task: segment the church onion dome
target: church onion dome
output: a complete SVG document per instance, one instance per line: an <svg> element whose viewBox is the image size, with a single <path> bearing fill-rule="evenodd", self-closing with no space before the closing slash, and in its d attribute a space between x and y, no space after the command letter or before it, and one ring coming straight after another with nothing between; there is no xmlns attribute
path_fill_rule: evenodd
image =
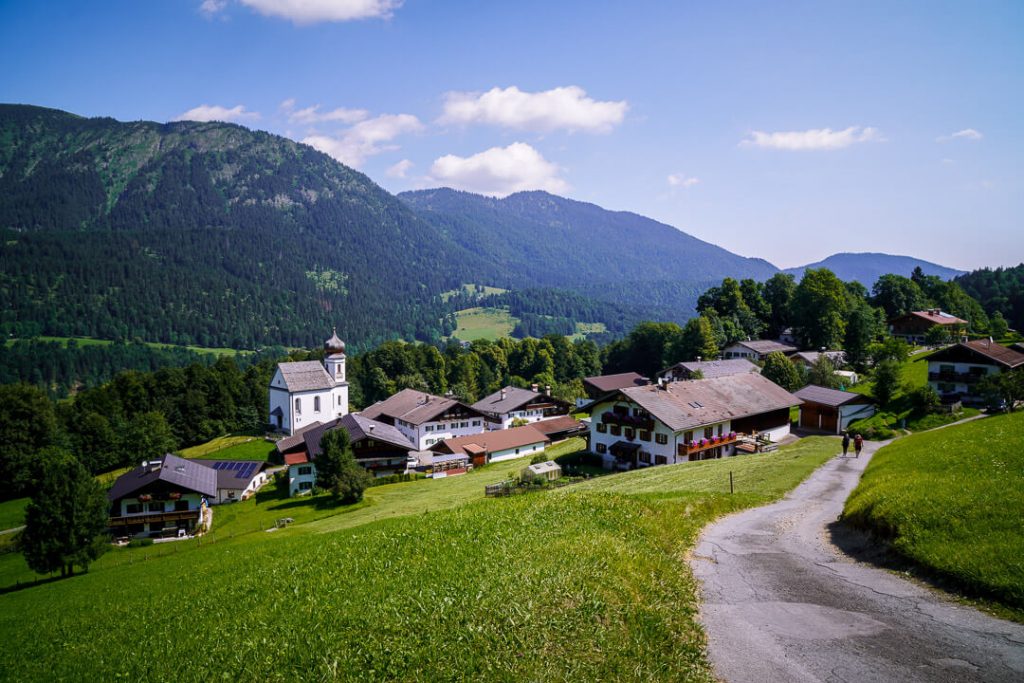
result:
<svg viewBox="0 0 1024 683"><path fill-rule="evenodd" d="M331 338L324 342L324 350L330 354L341 353L345 353L345 344L337 335L335 327Z"/></svg>

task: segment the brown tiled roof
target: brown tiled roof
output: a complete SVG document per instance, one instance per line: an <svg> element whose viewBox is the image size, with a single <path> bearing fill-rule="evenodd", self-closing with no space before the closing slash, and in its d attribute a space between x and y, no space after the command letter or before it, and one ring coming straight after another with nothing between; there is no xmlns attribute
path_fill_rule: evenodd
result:
<svg viewBox="0 0 1024 683"><path fill-rule="evenodd" d="M606 392L629 387L640 386L648 384L648 380L642 376L635 372L623 373L590 377L584 378L583 382L592 386L600 392Z"/></svg>
<svg viewBox="0 0 1024 683"><path fill-rule="evenodd" d="M704 379L708 379L725 376L744 373L759 373L761 368L743 357L739 359L728 359L708 361L681 362L664 370L660 374L664 375L677 368L683 369L691 373L701 372Z"/></svg>
<svg viewBox="0 0 1024 683"><path fill-rule="evenodd" d="M455 399L437 396L412 389L405 389L388 398L372 405L360 412L362 416L372 420L378 420L382 415L394 419L399 419L414 425L418 425L432 420L451 409L460 406L466 410L479 414L479 412Z"/></svg>
<svg viewBox="0 0 1024 683"><path fill-rule="evenodd" d="M547 436L553 434L566 433L574 431L583 431L587 429L584 423L569 415L547 419L532 423L529 425L539 432Z"/></svg>
<svg viewBox="0 0 1024 683"><path fill-rule="evenodd" d="M181 458L172 454L166 454L162 460L155 460L147 467L140 466L118 477L108 493L108 499L112 501L122 498L157 481L161 481L206 495L213 496L217 495L217 471L198 462Z"/></svg>
<svg viewBox="0 0 1024 683"><path fill-rule="evenodd" d="M871 398L858 393L842 391L815 385L808 385L793 393L803 401L836 407L851 403L873 403Z"/></svg>
<svg viewBox="0 0 1024 683"><path fill-rule="evenodd" d="M958 343L937 352L928 357L928 361L941 360L947 355L955 355L958 350L979 355L998 365L1008 368L1014 368L1024 365L1024 353L986 339Z"/></svg>
<svg viewBox="0 0 1024 683"><path fill-rule="evenodd" d="M968 325L967 321L937 309L929 309L931 310L913 311L890 320L890 324L909 318L919 318L933 324L944 325Z"/></svg>
<svg viewBox="0 0 1024 683"><path fill-rule="evenodd" d="M500 414L506 413L517 409L532 400L543 395L537 392L512 386L508 386L474 403L471 407L482 412ZM502 400L502 392L505 392L505 398Z"/></svg>
<svg viewBox="0 0 1024 683"><path fill-rule="evenodd" d="M801 403L800 399L759 374L747 373L710 379L669 382L662 388L655 385L622 389L618 392L639 405L674 431L761 414L795 406ZM595 404L605 399L598 399Z"/></svg>
<svg viewBox="0 0 1024 683"><path fill-rule="evenodd" d="M318 428L309 430L304 434L305 450L311 460L315 460L322 453L321 442L325 433L343 427L348 433L350 442L354 443L369 438L390 444L404 450L412 450L416 447L407 437L394 426L370 419L361 414L347 414L342 417L322 425Z"/></svg>
<svg viewBox="0 0 1024 683"><path fill-rule="evenodd" d="M432 450L441 450L454 453L471 452L484 452L489 453L541 443L549 443L550 439L531 425L503 430L498 430L448 439L431 447Z"/></svg>

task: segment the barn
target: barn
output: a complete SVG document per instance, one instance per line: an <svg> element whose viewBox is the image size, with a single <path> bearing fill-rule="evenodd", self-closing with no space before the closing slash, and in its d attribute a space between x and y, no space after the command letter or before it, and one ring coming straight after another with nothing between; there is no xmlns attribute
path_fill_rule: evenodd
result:
<svg viewBox="0 0 1024 683"><path fill-rule="evenodd" d="M872 398L860 394L832 389L815 385L808 385L794 393L803 402L800 408L799 426L804 429L839 434L846 430L852 421L870 417L875 414L875 405Z"/></svg>

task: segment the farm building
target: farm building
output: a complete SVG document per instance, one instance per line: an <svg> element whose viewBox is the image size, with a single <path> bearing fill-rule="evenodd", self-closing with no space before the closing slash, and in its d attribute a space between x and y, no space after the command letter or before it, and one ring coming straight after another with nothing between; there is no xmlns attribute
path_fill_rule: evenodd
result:
<svg viewBox="0 0 1024 683"><path fill-rule="evenodd" d="M789 434L789 408L801 404L799 399L756 372L716 378L675 382L662 382L657 385L625 388L608 393L591 404L590 450L602 456L606 469L625 469L716 458L735 454L735 444L748 435L774 442Z"/></svg>
<svg viewBox="0 0 1024 683"><path fill-rule="evenodd" d="M160 460L147 461L117 478L107 495L110 506L109 528L114 536L174 536L180 533L191 534L203 523L210 500L217 498L217 471L197 461L184 459L168 453Z"/></svg>
<svg viewBox="0 0 1024 683"><path fill-rule="evenodd" d="M217 484L217 494L211 502L215 504L245 500L267 482L267 476L264 470L267 463L260 461L228 461L196 460L195 462L211 468L216 472Z"/></svg>
<svg viewBox="0 0 1024 683"><path fill-rule="evenodd" d="M424 450L446 439L482 433L485 429L483 413L453 398L437 396L412 389L405 389L388 398L372 405L361 411L361 415L369 419L392 425L413 442L414 450Z"/></svg>
<svg viewBox="0 0 1024 683"><path fill-rule="evenodd" d="M986 376L1003 372L1024 372L1024 353L1001 345L988 338L960 343L935 352L928 357L928 382L945 403L961 402L965 404L983 405L985 400L978 388L978 383Z"/></svg>
<svg viewBox="0 0 1024 683"><path fill-rule="evenodd" d="M626 372L617 374L588 377L583 379L583 385L588 397L592 400L612 391L628 387L642 386L649 384L649 380L635 372Z"/></svg>
<svg viewBox="0 0 1024 683"><path fill-rule="evenodd" d="M813 385L808 385L794 393L803 402L800 407L799 426L804 429L839 434L846 431L852 421L870 417L875 414L875 405L872 398L860 394Z"/></svg>
<svg viewBox="0 0 1024 683"><path fill-rule="evenodd" d="M530 425L535 429L549 438L552 443L558 442L576 436L586 436L588 431L587 424L569 415L564 415L535 423Z"/></svg>
<svg viewBox="0 0 1024 683"><path fill-rule="evenodd" d="M697 377L708 379L744 373L759 373L761 368L744 358L734 358L736 359L686 362L680 362L660 372L659 377L671 381L677 381L693 379Z"/></svg>
<svg viewBox="0 0 1024 683"><path fill-rule="evenodd" d="M947 327L952 335L960 335L968 328L968 322L953 315L937 309L930 309L910 312L888 321L889 326L892 336L903 339L909 343L916 344L921 344L925 343L927 333L934 327L939 326Z"/></svg>
<svg viewBox="0 0 1024 683"><path fill-rule="evenodd" d="M568 414L570 408L570 404L550 396L550 386L542 394L535 383L530 390L507 386L475 403L471 407L486 416L485 425L488 430L509 429L516 421L532 423Z"/></svg>
<svg viewBox="0 0 1024 683"><path fill-rule="evenodd" d="M531 425L504 430L485 432L480 434L448 439L432 446L431 450L441 454L460 454L468 456L474 466L481 466L489 463L512 459L542 452L550 443L550 439Z"/></svg>
<svg viewBox="0 0 1024 683"><path fill-rule="evenodd" d="M315 422L325 422L336 419L349 412L345 364L346 360L344 342L340 340L335 332L324 344L325 356L323 363L317 361L283 362L278 365L269 385L269 416L272 427L293 436L298 430Z"/></svg>
<svg viewBox="0 0 1024 683"><path fill-rule="evenodd" d="M836 368L840 368L846 365L846 355L844 351L838 350L833 351L803 351L795 353L790 356L791 361L806 368L810 368L814 366L823 355L829 359Z"/></svg>
<svg viewBox="0 0 1024 683"><path fill-rule="evenodd" d="M355 460L376 477L406 472L410 452L415 450L412 442L400 431L392 425L369 419L361 414L350 414L324 424L311 425L300 434L281 440L278 444L278 450L288 468L289 478L289 495L296 495L308 492L316 485L315 459L322 453L321 441L325 433L341 428L347 431Z"/></svg>
<svg viewBox="0 0 1024 683"><path fill-rule="evenodd" d="M562 474L562 470L558 463L551 461L532 464L524 468L521 472L520 478L524 481L530 481L536 479L542 479L550 481L554 481L560 478Z"/></svg>
<svg viewBox="0 0 1024 683"><path fill-rule="evenodd" d="M746 359L752 361L764 361L769 353L778 352L788 355L798 351L796 347L773 340L751 340L737 342L725 348L722 355L724 359Z"/></svg>

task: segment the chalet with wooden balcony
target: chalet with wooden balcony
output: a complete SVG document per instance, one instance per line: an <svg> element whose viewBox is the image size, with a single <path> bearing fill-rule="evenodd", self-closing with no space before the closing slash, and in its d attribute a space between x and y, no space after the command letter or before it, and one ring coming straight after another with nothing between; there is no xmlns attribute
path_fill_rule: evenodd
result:
<svg viewBox="0 0 1024 683"><path fill-rule="evenodd" d="M519 426L565 415L570 412L570 404L551 396L551 386L546 387L543 393L539 391L539 387L535 383L530 390L509 386L505 387L470 406L485 416L485 425L488 430L510 429L517 421Z"/></svg>
<svg viewBox="0 0 1024 683"><path fill-rule="evenodd" d="M977 386L987 376L1003 372L1024 372L1024 353L1001 345L988 338L959 343L940 350L928 356L928 383L937 392L944 403L960 402L967 405L984 405L985 399Z"/></svg>
<svg viewBox="0 0 1024 683"><path fill-rule="evenodd" d="M891 334L912 344L924 344L928 333L933 327L942 326L949 330L949 334L953 337L963 334L967 329L969 322L936 308L920 311L912 311L888 321Z"/></svg>
<svg viewBox="0 0 1024 683"><path fill-rule="evenodd" d="M610 469L626 469L725 457L737 454L736 445L741 441L753 437L775 442L790 433L789 409L800 404L801 400L757 373L744 373L708 379L669 382L637 387L628 387L609 392L591 403L590 449L603 457L605 466Z"/></svg>
<svg viewBox="0 0 1024 683"><path fill-rule="evenodd" d="M109 525L112 535L116 537L175 536L192 534L203 525L208 505L218 495L218 479L216 470L196 461L187 460L168 453L160 460L148 461L117 479L109 491L110 512Z"/></svg>
<svg viewBox="0 0 1024 683"><path fill-rule="evenodd" d="M451 397L442 397L411 389L405 389L388 398L370 406L359 413L365 418L392 425L413 442L416 450L424 450L446 439L475 434L485 431L483 413Z"/></svg>

